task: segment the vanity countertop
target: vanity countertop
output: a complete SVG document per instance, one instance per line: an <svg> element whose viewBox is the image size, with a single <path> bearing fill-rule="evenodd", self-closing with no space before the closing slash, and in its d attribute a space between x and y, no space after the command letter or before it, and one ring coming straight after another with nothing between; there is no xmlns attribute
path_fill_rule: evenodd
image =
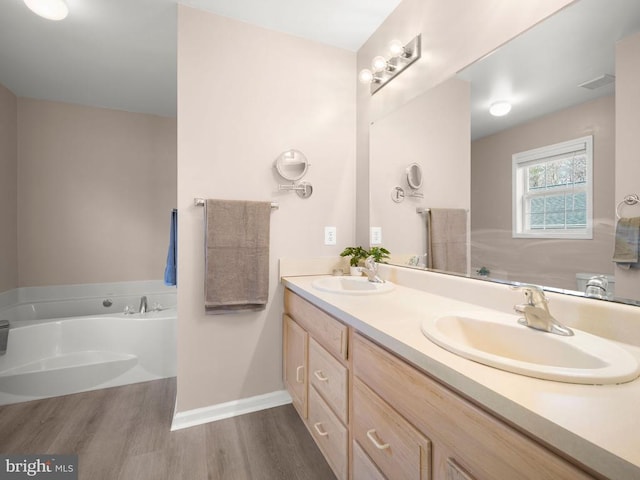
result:
<svg viewBox="0 0 640 480"><path fill-rule="evenodd" d="M315 289L311 283L320 276L282 277L282 283L297 294L349 325L409 362L509 423L608 478L615 479L640 478L640 379L620 385L579 385L537 379L503 371L462 358L432 343L421 332L421 323L426 316L445 314L455 311L488 310L473 304L399 285L389 293L363 296L329 293ZM640 358L640 349L636 346L625 346L635 355Z"/></svg>

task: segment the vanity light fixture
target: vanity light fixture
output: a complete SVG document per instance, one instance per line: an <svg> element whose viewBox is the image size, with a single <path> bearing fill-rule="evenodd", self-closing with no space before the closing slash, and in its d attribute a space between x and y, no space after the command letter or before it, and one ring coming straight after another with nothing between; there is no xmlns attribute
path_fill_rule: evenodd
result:
<svg viewBox="0 0 640 480"><path fill-rule="evenodd" d="M506 115L511 111L512 105L507 101L498 101L491 104L489 109L489 113L494 116L499 117Z"/></svg>
<svg viewBox="0 0 640 480"><path fill-rule="evenodd" d="M395 40L390 43L389 48L391 55L388 59L382 56L373 57L371 69L364 69L360 71L359 78L361 82L370 84L370 92L372 95L421 57L421 35L419 34L404 46L400 41Z"/></svg>
<svg viewBox="0 0 640 480"><path fill-rule="evenodd" d="M46 19L56 21L62 20L68 16L69 10L65 0L23 0L26 6L33 12Z"/></svg>

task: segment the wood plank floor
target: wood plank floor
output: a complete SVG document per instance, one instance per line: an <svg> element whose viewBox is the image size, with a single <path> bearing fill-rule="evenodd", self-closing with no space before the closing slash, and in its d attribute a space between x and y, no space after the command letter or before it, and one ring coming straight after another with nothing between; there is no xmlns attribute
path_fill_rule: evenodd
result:
<svg viewBox="0 0 640 480"><path fill-rule="evenodd" d="M329 480L335 477L293 407L287 405L182 430L170 432L176 389L175 379L159 380L0 407L0 454L57 454L76 453L79 457L79 479L84 480L227 480L295 480Z"/></svg>

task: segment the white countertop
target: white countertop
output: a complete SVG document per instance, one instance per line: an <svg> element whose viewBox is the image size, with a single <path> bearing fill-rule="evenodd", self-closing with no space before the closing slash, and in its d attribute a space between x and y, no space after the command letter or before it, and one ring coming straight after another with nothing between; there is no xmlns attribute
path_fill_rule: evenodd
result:
<svg viewBox="0 0 640 480"><path fill-rule="evenodd" d="M640 479L640 379L618 385L577 385L537 379L503 371L462 358L434 344L422 334L420 326L426 316L444 314L462 310L488 310L482 307L419 290L398 285L392 292L376 295L359 296L330 293L314 289L311 284L319 276L282 277L285 286L348 325L354 328L501 418L608 478L615 479ZM624 347L640 358L640 348L633 346Z"/></svg>

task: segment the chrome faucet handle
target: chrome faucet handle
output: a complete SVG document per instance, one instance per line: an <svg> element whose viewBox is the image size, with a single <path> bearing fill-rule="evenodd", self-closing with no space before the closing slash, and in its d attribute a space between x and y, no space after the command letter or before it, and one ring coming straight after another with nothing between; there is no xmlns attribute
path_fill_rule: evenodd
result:
<svg viewBox="0 0 640 480"><path fill-rule="evenodd" d="M544 290L540 286L527 284L523 284L509 287L513 290L523 291L529 305L538 307L543 308L548 310L547 306L548 300L545 295Z"/></svg>
<svg viewBox="0 0 640 480"><path fill-rule="evenodd" d="M519 319L518 323L534 329L565 336L571 336L575 334L570 328L563 325L554 318L550 313L547 305L548 301L541 287L534 285L524 285L511 286L511 290L522 290L527 300L527 304L523 305L515 305L514 310L519 313L523 314L523 318Z"/></svg>
<svg viewBox="0 0 640 480"><path fill-rule="evenodd" d="M366 258L364 262L366 268L376 273L378 267L373 256L371 255Z"/></svg>

